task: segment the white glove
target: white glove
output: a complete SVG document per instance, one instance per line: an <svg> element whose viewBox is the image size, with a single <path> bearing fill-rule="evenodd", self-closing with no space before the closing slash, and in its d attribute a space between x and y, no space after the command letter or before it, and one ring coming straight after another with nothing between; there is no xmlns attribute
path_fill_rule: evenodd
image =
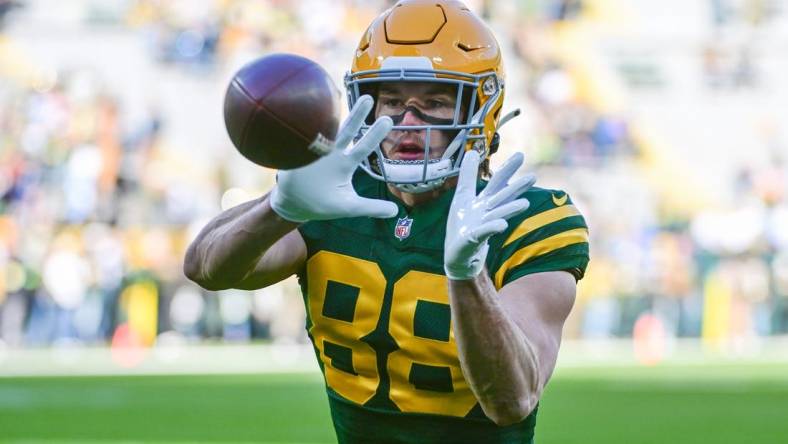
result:
<svg viewBox="0 0 788 444"><path fill-rule="evenodd" d="M523 163L523 156L520 152L511 156L499 171L495 173L485 189L477 197L476 186L480 157L476 151L468 151L463 158L457 186L448 217L444 254L444 268L447 277L454 280L463 280L475 278L483 269L489 247L487 241L492 235L503 232L508 226L506 219L526 210L530 204L527 199L518 197L535 183L534 175L527 175L508 185L508 181Z"/></svg>
<svg viewBox="0 0 788 444"><path fill-rule="evenodd" d="M348 147L363 124L373 105L374 101L369 95L360 97L337 134L334 150L321 158L303 167L291 170L280 170L277 174L277 183L272 192L270 200L272 209L283 218L295 222L305 222L311 220L324 220L364 216L384 218L393 217L399 212L395 203L382 200L363 198L357 194L351 183L352 177L360 162L365 158L381 143L393 126L392 120L385 116L378 119L361 139L353 147Z"/></svg>

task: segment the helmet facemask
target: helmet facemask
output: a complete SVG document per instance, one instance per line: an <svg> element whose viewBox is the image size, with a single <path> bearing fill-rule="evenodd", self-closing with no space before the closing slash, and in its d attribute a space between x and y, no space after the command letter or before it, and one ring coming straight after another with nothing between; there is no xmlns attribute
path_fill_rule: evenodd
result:
<svg viewBox="0 0 788 444"><path fill-rule="evenodd" d="M376 105L358 135L359 138L366 132L377 117L388 114L395 123L391 134L400 133L399 139L408 134L423 134L423 155L418 159L389 159L381 145L360 165L373 178L387 182L403 192L418 193L434 190L444 184L447 178L457 175L465 152L470 149L477 150L485 159L489 153L488 137L484 130L488 115L502 94L502 85L499 77L493 72L475 75L458 72L408 67L388 68L393 64L384 62L383 69L348 74L345 79L349 104L351 108L362 94L371 94L376 101ZM396 107L388 107L376 116L376 110L383 108L378 102L378 91L387 84L403 82L436 83L444 90L449 89L454 97L453 111L435 114L430 111L403 103ZM448 136L445 150L437 156L433 151L440 151L443 146L433 146L438 137L436 131ZM400 125L408 112L421 121L423 125ZM403 63L395 59L406 59L412 66L415 58L391 57L396 62ZM397 144L400 140L390 140L384 143Z"/></svg>

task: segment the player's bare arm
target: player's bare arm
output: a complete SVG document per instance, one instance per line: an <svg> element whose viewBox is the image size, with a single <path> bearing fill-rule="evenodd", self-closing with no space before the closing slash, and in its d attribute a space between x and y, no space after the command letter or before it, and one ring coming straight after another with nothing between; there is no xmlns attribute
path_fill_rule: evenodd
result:
<svg viewBox="0 0 788 444"><path fill-rule="evenodd" d="M487 273L483 272L473 279L448 281L453 324L463 374L477 397L484 412L500 426L517 423L530 414L536 406L555 366L564 322L573 305L575 297L575 278L570 274L561 270L524 276L508 284L497 292Z"/></svg>
<svg viewBox="0 0 788 444"><path fill-rule="evenodd" d="M270 205L270 193L259 198L226 210L217 216L204 227L188 248L184 262L184 272L187 277L206 289L217 290L232 288L250 289L261 288L279 281L294 273L303 262L306 256L306 249L303 239L295 229L299 224L284 219L274 212Z"/></svg>

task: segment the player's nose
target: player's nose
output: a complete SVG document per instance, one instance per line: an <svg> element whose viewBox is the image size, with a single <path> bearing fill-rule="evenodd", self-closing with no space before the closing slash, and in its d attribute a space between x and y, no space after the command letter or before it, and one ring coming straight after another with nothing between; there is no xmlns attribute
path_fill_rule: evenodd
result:
<svg viewBox="0 0 788 444"><path fill-rule="evenodd" d="M401 122L400 121L400 125L405 126L411 126L424 125L425 122L419 118L418 114L412 109L408 108L405 113Z"/></svg>

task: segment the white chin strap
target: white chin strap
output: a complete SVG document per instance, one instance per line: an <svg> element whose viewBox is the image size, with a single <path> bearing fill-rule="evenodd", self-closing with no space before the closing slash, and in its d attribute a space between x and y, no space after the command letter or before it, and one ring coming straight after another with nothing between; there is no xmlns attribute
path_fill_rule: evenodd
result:
<svg viewBox="0 0 788 444"><path fill-rule="evenodd" d="M420 193L432 190L441 186L445 181L446 176L451 169L452 165L451 159L438 159L430 160L426 167L426 180L422 182L424 175L424 161L399 161L383 159L381 169L385 169L385 175L388 182L401 191L411 193Z"/></svg>

